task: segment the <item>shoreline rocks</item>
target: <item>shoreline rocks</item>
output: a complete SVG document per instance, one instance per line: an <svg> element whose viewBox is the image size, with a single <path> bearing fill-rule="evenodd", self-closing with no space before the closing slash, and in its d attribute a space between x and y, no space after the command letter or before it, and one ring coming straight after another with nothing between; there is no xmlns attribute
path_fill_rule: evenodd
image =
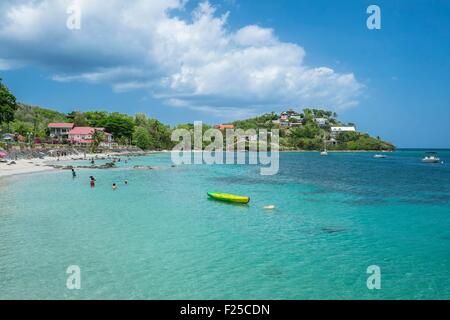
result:
<svg viewBox="0 0 450 320"><path fill-rule="evenodd" d="M85 166L83 165L79 166L69 165L57 165L49 164L46 166L51 167L57 169L63 170L82 169L111 169L116 167L115 163L113 162L109 162L111 163L100 164L102 165L89 165Z"/></svg>

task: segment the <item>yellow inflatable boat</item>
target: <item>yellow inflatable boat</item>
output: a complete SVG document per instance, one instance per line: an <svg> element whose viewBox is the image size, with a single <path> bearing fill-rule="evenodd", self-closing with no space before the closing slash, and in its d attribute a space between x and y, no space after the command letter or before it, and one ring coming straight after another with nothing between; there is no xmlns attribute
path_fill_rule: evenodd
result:
<svg viewBox="0 0 450 320"><path fill-rule="evenodd" d="M247 204L250 202L250 198L246 196L241 196L229 194L220 193L212 192L208 192L208 196L216 200L235 203Z"/></svg>

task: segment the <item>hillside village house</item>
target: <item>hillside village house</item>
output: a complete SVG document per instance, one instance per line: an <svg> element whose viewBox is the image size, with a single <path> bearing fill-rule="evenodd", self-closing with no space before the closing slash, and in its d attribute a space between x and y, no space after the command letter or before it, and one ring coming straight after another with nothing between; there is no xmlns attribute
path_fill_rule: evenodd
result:
<svg viewBox="0 0 450 320"><path fill-rule="evenodd" d="M338 127L331 127L331 136L334 138L336 138L339 133L344 132L356 132L356 130L355 126L342 126Z"/></svg>
<svg viewBox="0 0 450 320"><path fill-rule="evenodd" d="M303 124L304 119L299 115L294 115L290 117L289 126L294 127L298 126L302 126Z"/></svg>
<svg viewBox="0 0 450 320"><path fill-rule="evenodd" d="M71 123L50 123L48 126L49 131L51 139L57 140L60 142L64 141L69 139L69 131L73 129L75 124Z"/></svg>
<svg viewBox="0 0 450 320"><path fill-rule="evenodd" d="M317 124L321 127L323 127L327 125L328 123L328 119L326 118L316 118L314 119Z"/></svg>
<svg viewBox="0 0 450 320"><path fill-rule="evenodd" d="M327 142L329 144L333 146L335 146L339 143L338 142L336 139L337 138L331 137L330 138Z"/></svg>
<svg viewBox="0 0 450 320"><path fill-rule="evenodd" d="M93 136L96 130L97 131L102 131L105 135L105 139L104 143L109 144L113 142L111 133L106 133L104 128L82 127L75 127L68 133L69 139L70 141L75 144L91 144L93 141Z"/></svg>
<svg viewBox="0 0 450 320"><path fill-rule="evenodd" d="M296 116L300 116L300 114L292 109L288 109L290 110L281 113L281 117L282 115L286 115L288 119L293 117Z"/></svg>
<svg viewBox="0 0 450 320"><path fill-rule="evenodd" d="M6 133L2 135L2 141L8 142L12 142L15 141L15 135L10 133Z"/></svg>
<svg viewBox="0 0 450 320"><path fill-rule="evenodd" d="M303 124L303 119L300 114L292 110L287 110L289 111L281 112L281 113L278 120L273 120L272 123L280 126L281 127L287 127L302 126Z"/></svg>
<svg viewBox="0 0 450 320"><path fill-rule="evenodd" d="M220 124L213 127L216 129L224 130L227 129L234 129L234 125L230 124Z"/></svg>

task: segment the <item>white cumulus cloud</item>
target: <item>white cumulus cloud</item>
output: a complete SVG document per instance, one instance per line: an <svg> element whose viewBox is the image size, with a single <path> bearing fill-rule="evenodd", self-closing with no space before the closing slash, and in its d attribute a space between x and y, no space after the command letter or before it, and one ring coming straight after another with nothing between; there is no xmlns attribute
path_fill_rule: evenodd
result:
<svg viewBox="0 0 450 320"><path fill-rule="evenodd" d="M16 65L35 65L47 67L52 72L54 81L83 81L91 83L109 83L116 92L132 90L145 90L168 106L190 108L197 111L220 113L241 110L240 114L245 115L287 104L296 106L317 105L340 109L357 105L363 86L352 73L339 73L328 67L312 67L305 64L305 50L298 44L284 42L277 38L273 29L265 28L251 24L233 32L227 25L228 13L220 15L209 2L201 2L191 14L185 12L185 0L110 0L106 3L100 0L21 0L17 1L5 0L0 5L0 69L11 68L10 60ZM66 26L67 8L74 3L81 7L81 30L69 30Z"/></svg>

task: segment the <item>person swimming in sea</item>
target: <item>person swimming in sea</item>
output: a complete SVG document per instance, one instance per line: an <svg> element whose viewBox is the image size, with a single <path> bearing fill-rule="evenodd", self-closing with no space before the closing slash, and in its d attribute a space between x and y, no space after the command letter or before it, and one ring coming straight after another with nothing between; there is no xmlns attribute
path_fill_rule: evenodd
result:
<svg viewBox="0 0 450 320"><path fill-rule="evenodd" d="M92 176L90 176L90 184L91 188L94 188L95 186L96 179Z"/></svg>
<svg viewBox="0 0 450 320"><path fill-rule="evenodd" d="M126 180L124 181L125 185L128 185L128 180Z"/></svg>
<svg viewBox="0 0 450 320"><path fill-rule="evenodd" d="M116 183L113 183L112 185L112 189L115 190L117 190L117 186Z"/></svg>

